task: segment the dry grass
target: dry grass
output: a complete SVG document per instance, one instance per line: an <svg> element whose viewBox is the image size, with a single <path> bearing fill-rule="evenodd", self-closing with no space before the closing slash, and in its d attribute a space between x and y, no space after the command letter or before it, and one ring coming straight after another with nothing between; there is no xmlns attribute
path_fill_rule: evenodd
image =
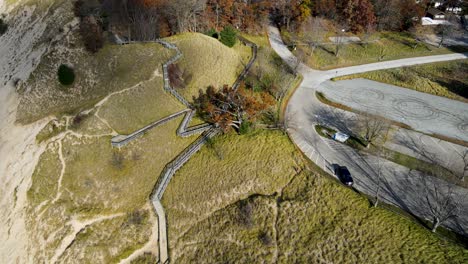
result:
<svg viewBox="0 0 468 264"><path fill-rule="evenodd" d="M60 171L62 166L59 157L59 143L51 143L48 148L41 156L37 166L32 176L32 183L30 188L27 193L27 196L31 207L36 207L42 202L53 199L57 193L57 189Z"/></svg>
<svg viewBox="0 0 468 264"><path fill-rule="evenodd" d="M300 175L284 191L284 202L280 204L279 231L279 250L285 253L280 255L279 262L305 262L312 259L318 259L324 262L344 263L464 263L468 258L468 252L462 248L441 240L427 230L416 224L391 212L378 208L370 208L366 199L316 173Z"/></svg>
<svg viewBox="0 0 468 264"><path fill-rule="evenodd" d="M158 258L154 255L150 253L144 253L143 255L138 257L132 261L131 260L131 264L147 264L156 263L158 262Z"/></svg>
<svg viewBox="0 0 468 264"><path fill-rule="evenodd" d="M266 32L264 34L260 34L256 35L242 33L242 36L247 39L253 42L259 46L260 47L270 47L270 44L268 36Z"/></svg>
<svg viewBox="0 0 468 264"><path fill-rule="evenodd" d="M468 74L468 61L463 60L458 61L435 63L424 65L377 71L353 75L337 78L336 80L352 79L357 78L363 78L386 83L419 91L465 102L468 102Z"/></svg>
<svg viewBox="0 0 468 264"><path fill-rule="evenodd" d="M182 263L187 263L202 259L208 263L231 262L269 262L277 257L278 263L463 263L468 262L468 251L458 246L442 240L414 222L381 208L370 208L367 199L331 180L318 169L297 173L291 165L296 162L296 168L305 168L304 163L295 161L296 152L285 136L275 132L262 131L251 135L241 136L229 135L219 139L215 144L220 150L226 152L224 160L219 160L212 150L206 148L196 156L178 173L169 186L163 202L167 209L170 241L173 246L172 252L173 260ZM263 187L258 192L250 186L260 175ZM246 221L245 210L241 209L247 204L251 204L250 221ZM246 196L257 193L262 195ZM234 148L232 152L225 151Z"/></svg>
<svg viewBox="0 0 468 264"><path fill-rule="evenodd" d="M181 250L177 252L173 259L180 263L196 263L203 259L203 263L275 263L275 236L274 229L275 209L275 200L259 196L251 198L228 206L222 210L215 212L206 219L200 222L188 231L179 241L179 245L181 245Z"/></svg>
<svg viewBox="0 0 468 264"><path fill-rule="evenodd" d="M135 44L123 46L113 45L106 45L97 54L89 54L82 49L80 42L76 36L69 36L64 44L66 48L59 46L44 57L26 83L22 85L22 94L17 116L17 120L22 123L31 122L49 115L58 115L68 112L76 112L91 107L97 102L108 94L133 86L144 80L150 79L155 71L161 69L161 64L171 56L172 52L157 44ZM71 65L74 69L76 76L75 83L70 87L64 87L58 82L57 75L58 66L63 63Z"/></svg>
<svg viewBox="0 0 468 264"><path fill-rule="evenodd" d="M52 120L48 123L46 125L36 136L36 140L39 144L40 143L49 139L65 131L67 127L66 121L67 122L66 118L62 117L64 118L57 119L57 118Z"/></svg>
<svg viewBox="0 0 468 264"><path fill-rule="evenodd" d="M181 104L172 96L163 90L163 82L162 77L158 77L153 80L143 83L139 86L115 95L111 96L103 107L99 111L99 116L104 117L116 131L121 134L128 134L153 122L186 108Z"/></svg>
<svg viewBox="0 0 468 264"><path fill-rule="evenodd" d="M73 244L67 250L65 254L61 257L61 262L66 263L119 263L119 261L129 256L134 251L142 246L148 241L151 231L152 225L148 218L152 212L148 210L140 210L133 213L139 215L138 219L132 214L128 214L123 216L103 221L86 228L78 234Z"/></svg>
<svg viewBox="0 0 468 264"><path fill-rule="evenodd" d="M240 62L244 65L246 65L248 63L252 56L252 51L250 47L245 45L240 41L235 42L237 43L231 48L237 52L241 57L242 61Z"/></svg>
<svg viewBox="0 0 468 264"><path fill-rule="evenodd" d="M174 176L165 193L162 201L168 218L170 245L175 245L175 241L193 224L209 216L212 212L224 207L240 199L255 193L270 194L278 190L282 186L286 184L299 168L297 164L299 157L294 148L283 134L279 132L258 131L253 134L247 135L225 135L215 139L211 147L205 147L197 154L183 167Z"/></svg>
<svg viewBox="0 0 468 264"><path fill-rule="evenodd" d="M78 124L72 120L77 117L70 117L70 129L80 134L89 135L108 135L112 133L112 129L101 119L100 119L95 115L96 111L93 111L87 115L81 115L81 120Z"/></svg>
<svg viewBox="0 0 468 264"><path fill-rule="evenodd" d="M63 141L64 151L64 156L67 167L63 180L63 186L67 191L60 199L70 203L68 207L70 213L85 215L91 215L106 213L127 212L138 208L145 204L158 177L164 166L175 157L191 142L194 138L181 139L176 136L175 132L180 121L181 117L163 126L154 128L152 131L120 150L111 148L110 137L104 137L97 139L83 139L79 140L73 136L69 136ZM115 157L120 157L120 161L115 162ZM90 190L99 190L90 195Z"/></svg>
<svg viewBox="0 0 468 264"><path fill-rule="evenodd" d="M294 81L295 77L291 70L289 69L287 65L276 53L271 47L267 35L243 35L243 37L257 44L258 48L257 59L253 65L250 72L250 76L254 75L258 78L262 77L272 79L271 83L278 86L291 86L291 83Z"/></svg>
<svg viewBox="0 0 468 264"><path fill-rule="evenodd" d="M23 96L21 121L29 121L47 114L60 113L64 111L74 112L83 108L92 108L93 104L111 92L122 91L111 96L98 108L92 109L78 124L73 124L73 115L54 120L42 130L37 140L46 141L56 136L61 140L65 170L61 181L59 180L62 167L58 154L59 142L51 142L47 151L43 154L34 174L28 197L30 203L28 227L32 234L32 239L40 248L33 258L38 262L49 261L66 236L70 235L72 219L86 220L97 219L101 216L119 213L127 214L147 207L149 196L164 166L192 142L194 137L178 138L175 132L182 117L152 130L120 150L111 148L110 139L112 130L125 134L184 108L162 89L161 64L172 54L158 45L105 46L92 61L90 55L71 52L71 56L76 56L79 67L75 68L78 78L76 86L66 91L56 85L44 87L46 79L54 85L55 72L52 66L59 58L53 53L46 58L28 82L33 88ZM126 257L148 240L150 225L125 226L125 217L117 217L101 222L96 222L81 231L59 261L72 262L77 259L81 262L115 262ZM187 65L193 72L193 87L215 85L233 82L242 65L242 58L237 52L245 52L245 47L227 48L216 40L207 39L199 34L187 34L174 38L184 54ZM44 91L45 105L33 95ZM71 103L71 95L78 99ZM205 57L200 57L201 51L205 51ZM27 107L32 101L38 104ZM201 123L196 117L193 123ZM97 66L107 65L99 70ZM213 78L216 82L208 83Z"/></svg>
<svg viewBox="0 0 468 264"><path fill-rule="evenodd" d="M237 52L240 48L229 48L214 38L198 33L186 33L168 38L167 40L177 45L183 54L183 56L177 63L186 77L186 87L178 91L191 102L193 96L197 96L200 89L204 90L210 85L220 87L225 84L232 85L236 79L237 75L242 71L243 67L242 63L243 59L241 55Z"/></svg>
<svg viewBox="0 0 468 264"><path fill-rule="evenodd" d="M297 54L303 54L304 62L311 67L323 70L370 63L379 61L392 60L410 57L424 56L453 53L452 52L466 51L466 48L457 48L453 49L445 48L438 48L428 45L420 44L416 45L414 38L408 33L404 32L379 32L374 34L370 37L370 41L374 41L367 45L357 44L346 44L342 46L338 57L335 56L335 45L327 39L323 39L325 43L315 50L313 54L308 46L304 45L298 45L297 50L292 53ZM283 30L282 35L286 43L290 43L292 39L302 38L300 35L292 34Z"/></svg>
<svg viewBox="0 0 468 264"><path fill-rule="evenodd" d="M164 166L193 141L193 138L181 139L174 134L182 118L178 119L156 128L120 150L111 148L109 136L97 137L79 137L69 134L62 140L64 161L66 165L60 189L58 183L61 167L58 154L58 143L53 142L42 156L34 174L32 185L28 193L28 198L30 203L28 228L32 231L33 240L45 247L34 257L39 263L51 258L64 237L70 233L70 220L75 219L93 219L103 215L122 213L127 214L146 207L150 193ZM75 242L67 252L63 261L69 262L78 257L85 262L100 258L106 263L125 257L146 242L149 235L149 224L128 230L121 226L122 218L108 220L108 224L97 223L89 226L91 236L79 236L80 243ZM85 130L85 122L79 130ZM40 212L37 205L43 203ZM119 241L126 241L124 247ZM89 252L82 257L81 252ZM109 232L112 236L103 236Z"/></svg>

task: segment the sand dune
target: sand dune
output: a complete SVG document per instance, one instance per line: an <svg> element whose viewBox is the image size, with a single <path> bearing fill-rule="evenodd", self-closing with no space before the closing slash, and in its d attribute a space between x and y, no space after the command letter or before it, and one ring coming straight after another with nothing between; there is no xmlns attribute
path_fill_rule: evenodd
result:
<svg viewBox="0 0 468 264"><path fill-rule="evenodd" d="M0 39L0 184L0 260L4 263L32 263L30 251L34 248L29 243L25 222L25 210L27 205L26 194L30 184L32 174L44 147L36 144L35 139L36 135L49 120L45 119L26 126L15 124L17 107L19 102L19 97L15 90L14 83L18 80L25 80L34 69L46 49L43 47L33 48L42 35L46 27L46 21L33 19L34 7L27 7L22 10L22 14L17 16L10 14L6 17L10 28ZM6 13L11 6L7 8L4 0L0 0L0 13ZM22 1L16 1L16 6Z"/></svg>

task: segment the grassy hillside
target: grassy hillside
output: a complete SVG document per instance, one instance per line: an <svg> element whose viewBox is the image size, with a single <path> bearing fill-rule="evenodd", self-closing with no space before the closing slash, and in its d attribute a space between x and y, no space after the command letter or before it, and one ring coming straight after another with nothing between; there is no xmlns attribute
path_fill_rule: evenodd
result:
<svg viewBox="0 0 468 264"><path fill-rule="evenodd" d="M152 230L156 228L153 222L148 222L148 215L142 218L146 227L136 228L134 224L122 225L120 215L107 220L108 225L98 225L101 217L117 214L128 215L148 207L148 197L163 167L188 145L194 138L183 139L176 137L175 132L181 119L180 118L163 126L159 127L120 150L111 148L109 135L98 133L91 133L92 129L86 125L75 131L57 139L49 144L47 151L42 155L32 179L32 185L28 192L30 221L28 225L36 242L44 247L36 257L37 261L50 259L58 249L59 243L64 243L63 238L70 233L75 221L84 222L97 220L96 225L91 225L80 232L91 233L102 233L101 228L112 229L114 235L106 241L102 248L88 248L93 243L97 243L95 235L85 236L76 236L81 240L86 240L81 243L74 243L66 250L65 254L78 254L84 250L91 253L80 257L80 261L89 261L91 256L101 258L105 262L118 257L124 250L118 242L117 237L124 237L129 247L138 247L147 242ZM125 231L129 227L132 231Z"/></svg>
<svg viewBox="0 0 468 264"><path fill-rule="evenodd" d="M245 198L254 193L270 194L278 190L281 186L285 185L299 168L297 164L299 157L294 148L281 133L269 133L258 131L257 134L237 136L227 135L215 138L210 148L206 147L185 166L179 170L169 185L163 197L163 204L166 208L171 242L182 234L196 222L208 217L212 212L235 202L240 198ZM269 149L275 144L277 148Z"/></svg>
<svg viewBox="0 0 468 264"><path fill-rule="evenodd" d="M184 33L179 35L168 38L167 40L177 45L183 54L183 56L177 63L183 73L185 84L185 88L180 88L179 92L191 101L193 96L197 96L200 89L204 90L210 85L220 87L225 84L232 85L243 68L243 55L247 54L244 50L240 53L241 47L229 48L214 38L198 33Z"/></svg>
<svg viewBox="0 0 468 264"><path fill-rule="evenodd" d="M68 88L58 85L53 65L62 63L59 54L53 52L43 60L28 82L31 90L23 92L20 121L28 121L51 114L70 113L51 121L36 138L48 146L36 167L28 194L28 226L38 250L34 256L35 262L44 262L55 258L64 263L98 261L102 263L114 263L126 257L149 242L152 231L156 231L157 224L148 201L149 195L164 166L192 142L196 137L178 138L175 133L182 117L154 129L130 144L120 149L112 149L110 142L111 136L117 133L125 134L185 108L163 89L161 66L173 53L156 44L134 44L123 46L107 45L95 55L85 54L72 49L66 52L80 63L75 63L76 83ZM211 79L220 84L233 82L246 53L244 47L237 46L233 49L228 49L216 40L197 34L187 34L173 37L184 53L184 59L194 76L202 76L192 79L196 84L203 83L204 88ZM220 72L221 65L231 65L232 60L238 62L227 72ZM75 116L76 109L89 109L88 113ZM216 54L215 60L202 67L211 54ZM207 54L206 58L199 58L193 54Z"/></svg>
<svg viewBox="0 0 468 264"><path fill-rule="evenodd" d="M22 85L20 104L18 110L17 120L22 123L27 123L51 115L58 115L69 112L76 112L91 107L100 100L110 93L134 86L145 80L149 80L155 77L159 79L162 71L161 64L173 55L172 51L166 49L158 44L138 44L122 46L106 44L97 54L91 54L83 50L79 39L75 35L65 40L64 47L58 47L44 57L26 83ZM69 87L65 87L58 82L57 69L62 64L70 65L74 70L76 77L75 82Z"/></svg>
<svg viewBox="0 0 468 264"><path fill-rule="evenodd" d="M107 120L109 124L120 134L128 134L153 122L174 113L185 109L185 106L181 104L172 96L163 90L163 83L162 76L158 74L153 80L144 83L132 89L124 91L113 96L102 106L98 112L99 116Z"/></svg>
<svg viewBox="0 0 468 264"><path fill-rule="evenodd" d="M380 208L370 208L367 200L349 189L331 180L316 168L308 169L286 136L278 132L258 131L249 135L227 135L215 141L212 148L205 148L198 154L174 177L163 200L167 212L172 259L183 264L202 259L207 263L232 262L268 262L276 259L280 263L306 263L310 262L343 263L461 263L468 261L468 251L458 246L442 240L427 230L405 218Z"/></svg>
<svg viewBox="0 0 468 264"><path fill-rule="evenodd" d="M435 63L424 65L377 71L359 74L356 74L338 78L335 80L341 80L357 78L364 78L412 89L418 91L446 97L452 99L468 102L468 74L468 60L461 60L457 61Z"/></svg>

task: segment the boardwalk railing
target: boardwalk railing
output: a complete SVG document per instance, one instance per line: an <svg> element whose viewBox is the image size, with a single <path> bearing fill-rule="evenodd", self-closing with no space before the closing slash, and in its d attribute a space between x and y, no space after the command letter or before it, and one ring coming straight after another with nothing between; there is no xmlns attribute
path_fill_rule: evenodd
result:
<svg viewBox="0 0 468 264"><path fill-rule="evenodd" d="M182 57L182 54L178 48L178 47L173 44L167 42L162 40L155 41L161 44L167 48L172 49L176 51L176 55L163 64L164 89L170 93L178 100L187 107L191 109L191 106L189 102L170 85L170 82L168 69L169 65L170 65L174 63Z"/></svg>
<svg viewBox="0 0 468 264"><path fill-rule="evenodd" d="M124 146L129 143L129 142L142 135L149 130L153 128L164 124L180 116L181 115L186 114L191 111L190 109L186 109L181 111L154 122L134 132L129 135L120 135L116 136L111 139L111 143L113 147L120 147Z"/></svg>
<svg viewBox="0 0 468 264"><path fill-rule="evenodd" d="M237 90L242 80L245 78L256 59L257 58L257 54L258 48L256 44L250 41L243 37L239 36L238 35L238 39L246 45L252 48L252 56L248 63L244 68L242 72L238 77L233 85L233 89L236 90Z"/></svg>
<svg viewBox="0 0 468 264"><path fill-rule="evenodd" d="M207 130L212 127L212 125L207 123L205 123L189 127L188 126L191 122L192 119L196 112L197 111L189 111L185 116L180 125L177 131L177 135L183 137L187 137L192 135L201 133Z"/></svg>
<svg viewBox="0 0 468 264"><path fill-rule="evenodd" d="M153 191L151 195L151 200L159 200L161 199L166 188L172 177L176 172L180 168L197 152L201 149L202 146L211 138L218 134L221 131L217 128L211 128L211 129L203 133L199 138L183 151L172 161L166 165L157 182Z"/></svg>

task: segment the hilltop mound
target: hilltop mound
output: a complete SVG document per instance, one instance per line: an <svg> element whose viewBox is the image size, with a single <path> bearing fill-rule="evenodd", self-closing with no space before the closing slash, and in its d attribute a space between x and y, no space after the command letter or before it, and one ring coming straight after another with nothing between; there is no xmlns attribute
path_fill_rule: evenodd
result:
<svg viewBox="0 0 468 264"><path fill-rule="evenodd" d="M225 84L232 85L235 81L237 76L243 68L242 58L238 52L234 49L227 47L216 39L199 33L186 33L168 38L167 40L177 45L183 54L182 58L177 64L185 77L185 88L181 88L180 91L187 99L191 100L193 96L198 95L199 88L205 90L207 86L211 85L219 87Z"/></svg>

